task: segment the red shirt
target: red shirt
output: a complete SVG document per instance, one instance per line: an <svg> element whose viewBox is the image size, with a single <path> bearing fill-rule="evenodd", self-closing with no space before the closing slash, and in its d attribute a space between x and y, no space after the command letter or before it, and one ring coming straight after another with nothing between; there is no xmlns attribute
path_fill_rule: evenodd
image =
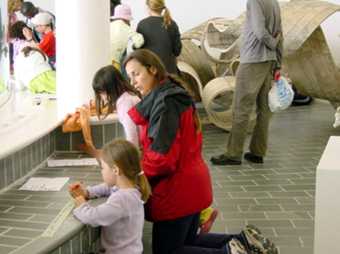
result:
<svg viewBox="0 0 340 254"><path fill-rule="evenodd" d="M54 57L56 53L56 49L54 32L52 31L45 34L44 35L40 43L39 44L39 48L49 57Z"/></svg>

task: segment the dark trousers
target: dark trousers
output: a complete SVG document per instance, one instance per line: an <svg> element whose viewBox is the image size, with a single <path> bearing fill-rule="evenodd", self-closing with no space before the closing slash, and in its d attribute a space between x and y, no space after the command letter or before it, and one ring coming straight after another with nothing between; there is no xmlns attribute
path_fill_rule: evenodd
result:
<svg viewBox="0 0 340 254"><path fill-rule="evenodd" d="M238 239L243 243L242 235L210 234L212 233L199 235L197 233L199 225L199 214L192 215L181 218L175 220L156 222L153 224L152 239L152 244L153 254L225 254L229 254L229 250L227 247L227 243L234 237Z"/></svg>

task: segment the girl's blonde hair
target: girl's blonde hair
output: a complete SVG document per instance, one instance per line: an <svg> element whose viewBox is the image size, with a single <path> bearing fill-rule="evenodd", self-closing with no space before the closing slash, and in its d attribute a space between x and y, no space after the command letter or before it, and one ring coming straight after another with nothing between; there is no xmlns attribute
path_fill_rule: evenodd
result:
<svg viewBox="0 0 340 254"><path fill-rule="evenodd" d="M163 24L165 27L166 28L171 25L172 21L171 15L169 10L165 5L165 4L164 0L146 0L146 4L150 9L151 10L163 16Z"/></svg>
<svg viewBox="0 0 340 254"><path fill-rule="evenodd" d="M126 140L121 139L117 139L104 146L102 153L102 158L105 163L111 167L115 165L119 168L122 173L138 188L142 195L141 199L145 202L147 201L151 193L151 188L147 179L144 173L141 169L140 159L140 155L138 150L135 145L130 142Z"/></svg>
<svg viewBox="0 0 340 254"><path fill-rule="evenodd" d="M9 0L8 3L8 13L11 14L15 12L16 11L17 11L18 6L20 7L23 1L21 0Z"/></svg>

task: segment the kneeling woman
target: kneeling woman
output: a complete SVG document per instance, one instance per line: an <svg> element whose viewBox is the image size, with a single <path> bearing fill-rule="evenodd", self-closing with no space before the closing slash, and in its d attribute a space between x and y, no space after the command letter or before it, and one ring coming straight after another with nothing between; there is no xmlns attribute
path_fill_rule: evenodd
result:
<svg viewBox="0 0 340 254"><path fill-rule="evenodd" d="M202 157L202 135L198 116L193 101L176 78L168 74L157 56L149 50L141 49L130 54L125 61L124 65L132 85L141 92L143 99L128 112L132 120L141 127L140 132L140 137L142 152L142 167L152 187L152 194L146 205L146 218L153 221L152 246L154 254L187 253L236 253L241 254L250 253L250 249L255 246L263 250L273 249L275 251L262 253L275 253L276 248L271 244L263 246L260 240L254 242L244 233L237 235L213 234L198 234L200 211L210 206L212 202L212 192L211 181L208 169ZM258 230L251 228L245 232L252 232L253 239L262 239Z"/></svg>

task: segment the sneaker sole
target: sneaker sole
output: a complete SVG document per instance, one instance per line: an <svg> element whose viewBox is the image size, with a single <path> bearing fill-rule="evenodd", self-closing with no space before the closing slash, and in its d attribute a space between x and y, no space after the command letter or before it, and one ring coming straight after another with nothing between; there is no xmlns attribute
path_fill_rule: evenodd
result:
<svg viewBox="0 0 340 254"><path fill-rule="evenodd" d="M278 250L273 242L272 242L267 238L264 237L261 232L257 227L250 225L248 225L244 231L243 231L251 249L252 254L278 254Z"/></svg>

